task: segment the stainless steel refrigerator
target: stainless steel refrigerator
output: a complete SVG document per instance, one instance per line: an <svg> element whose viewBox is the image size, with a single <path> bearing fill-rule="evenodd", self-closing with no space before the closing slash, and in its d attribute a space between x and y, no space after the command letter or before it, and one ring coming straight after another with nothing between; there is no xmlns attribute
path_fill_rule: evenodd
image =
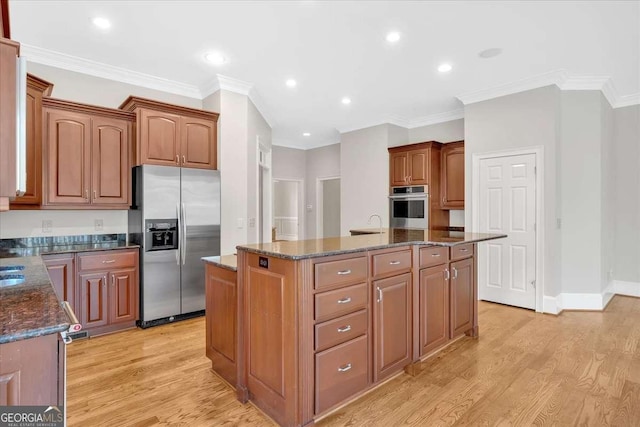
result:
<svg viewBox="0 0 640 427"><path fill-rule="evenodd" d="M146 327L203 314L205 306L205 279L204 264L200 258L205 256L220 255L220 171L166 166L144 165L135 167L133 173L133 202L129 214L129 241L141 245L140 276L140 327Z"/></svg>

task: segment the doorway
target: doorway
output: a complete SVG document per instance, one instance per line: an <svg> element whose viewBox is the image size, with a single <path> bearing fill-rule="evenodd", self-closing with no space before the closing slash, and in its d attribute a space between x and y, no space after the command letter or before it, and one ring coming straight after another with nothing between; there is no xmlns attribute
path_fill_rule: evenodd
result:
<svg viewBox="0 0 640 427"><path fill-rule="evenodd" d="M540 311L542 307L542 283L540 271L541 261L541 228L541 188L541 149L532 149L510 152L473 156L474 199L472 205L473 229L481 233L507 234L506 238L494 240L478 244L478 289L479 299Z"/></svg>
<svg viewBox="0 0 640 427"><path fill-rule="evenodd" d="M340 236L341 231L340 214L340 177L327 177L325 178L319 178L317 182L317 214L316 223L317 238L323 238L336 237Z"/></svg>
<svg viewBox="0 0 640 427"><path fill-rule="evenodd" d="M302 194L303 182L299 180L292 180L274 179L273 184L273 226L272 233L273 240L302 240L301 223L303 196Z"/></svg>

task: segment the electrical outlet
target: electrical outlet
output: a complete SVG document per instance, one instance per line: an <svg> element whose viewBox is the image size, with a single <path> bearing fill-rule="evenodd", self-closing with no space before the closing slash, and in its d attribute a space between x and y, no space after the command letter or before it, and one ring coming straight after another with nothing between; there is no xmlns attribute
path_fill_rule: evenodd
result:
<svg viewBox="0 0 640 427"><path fill-rule="evenodd" d="M94 221L94 225L95 231L102 231L103 229L103 219L95 219Z"/></svg>
<svg viewBox="0 0 640 427"><path fill-rule="evenodd" d="M42 232L45 233L51 233L52 231L53 221L51 220L42 220Z"/></svg>
<svg viewBox="0 0 640 427"><path fill-rule="evenodd" d="M313 208L313 206L311 205L307 205L306 208L307 212L312 212Z"/></svg>
<svg viewBox="0 0 640 427"><path fill-rule="evenodd" d="M251 228L255 227L255 218L249 218L249 227Z"/></svg>

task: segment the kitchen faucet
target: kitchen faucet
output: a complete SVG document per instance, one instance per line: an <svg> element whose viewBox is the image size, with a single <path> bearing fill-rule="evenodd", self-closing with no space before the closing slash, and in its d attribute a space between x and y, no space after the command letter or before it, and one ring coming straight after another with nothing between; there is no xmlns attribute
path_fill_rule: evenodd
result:
<svg viewBox="0 0 640 427"><path fill-rule="evenodd" d="M368 220L368 224L371 224L373 218L376 217L378 218L379 222L379 233L382 234L382 220L380 216L381 215L376 214L372 214L369 218Z"/></svg>

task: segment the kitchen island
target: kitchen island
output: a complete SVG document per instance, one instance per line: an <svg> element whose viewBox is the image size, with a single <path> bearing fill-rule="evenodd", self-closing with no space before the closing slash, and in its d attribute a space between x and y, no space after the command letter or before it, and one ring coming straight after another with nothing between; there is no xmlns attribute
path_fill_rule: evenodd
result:
<svg viewBox="0 0 640 427"><path fill-rule="evenodd" d="M317 419L405 370L412 373L414 365L465 334L474 337L478 335L477 312L476 243L506 236L430 230L382 229L383 233L301 241L294 241L238 246L237 269L237 285L228 299L228 303L236 302L232 326L228 330L227 347L233 355L234 377L223 375L236 388L240 401L250 400L281 425L311 425Z"/></svg>

